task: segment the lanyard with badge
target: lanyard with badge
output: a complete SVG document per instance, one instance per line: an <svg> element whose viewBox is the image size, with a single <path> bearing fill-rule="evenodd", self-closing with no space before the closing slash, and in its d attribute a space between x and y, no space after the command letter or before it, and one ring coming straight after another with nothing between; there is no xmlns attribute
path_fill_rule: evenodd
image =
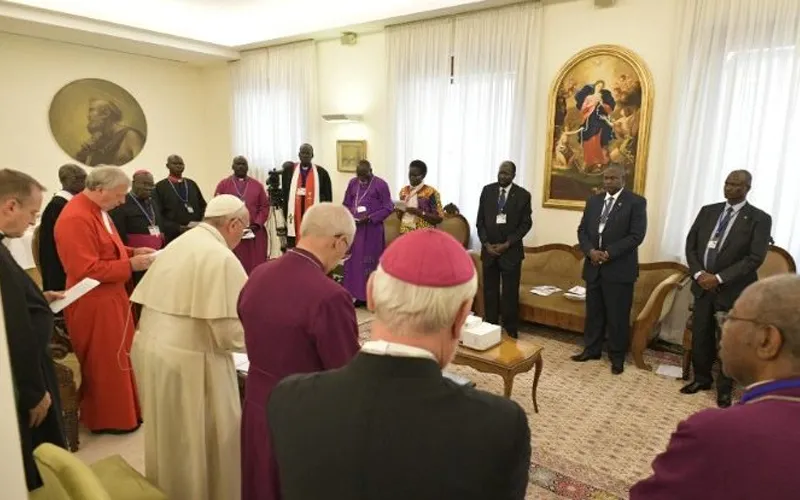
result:
<svg viewBox="0 0 800 500"><path fill-rule="evenodd" d="M189 203L189 187L187 182L182 180L179 182L184 184L185 192L185 196L181 196L176 188L174 183L170 181L169 183L176 195L179 199L184 204L186 211L190 214L194 214L194 210Z"/></svg>
<svg viewBox="0 0 800 500"><path fill-rule="evenodd" d="M359 180L357 191L355 197L354 206L356 213L361 214L366 212L367 210L365 206L360 204L369 192L374 178L374 176L370 181L365 190L363 195L359 196L361 187L361 183Z"/></svg>
<svg viewBox="0 0 800 500"><path fill-rule="evenodd" d="M498 213L496 217L496 224L501 225L505 225L507 222L507 215L504 211L505 207L507 203L507 199L506 188L501 188L500 195L497 202L497 207Z"/></svg>
<svg viewBox="0 0 800 500"><path fill-rule="evenodd" d="M155 212L152 203L150 203L149 208L149 215L148 212L135 196L129 194L140 210L144 215L148 222L148 231L150 235L154 236L158 236L161 234L158 226L156 222Z"/></svg>

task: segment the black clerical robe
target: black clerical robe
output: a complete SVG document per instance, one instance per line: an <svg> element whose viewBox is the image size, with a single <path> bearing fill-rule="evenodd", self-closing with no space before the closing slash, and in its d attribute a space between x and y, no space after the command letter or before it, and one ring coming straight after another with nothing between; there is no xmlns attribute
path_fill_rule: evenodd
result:
<svg viewBox="0 0 800 500"><path fill-rule="evenodd" d="M6 247L0 242L0 286L14 387L22 453L28 490L33 490L43 484L34 460L33 451L38 445L47 442L66 448L62 417L58 383L49 346L54 326L54 317L44 296L35 283L16 262ZM49 391L52 404L43 422L37 428L29 426L30 412Z"/></svg>
<svg viewBox="0 0 800 500"><path fill-rule="evenodd" d="M112 210L109 214L115 225L122 241L126 246L134 248L145 247L159 250L165 246L166 242L164 232L164 219L158 202L152 197L146 200L140 199L131 193L129 193L124 204ZM145 272L134 272L132 276L132 287L136 286Z"/></svg>
<svg viewBox="0 0 800 500"><path fill-rule="evenodd" d="M164 224L164 231L167 243L178 237L182 232L181 226L185 227L191 222L198 222L203 219L206 207L206 202L197 184L192 179L184 178L177 182L170 177L157 182L154 193L154 197L161 208Z"/></svg>
<svg viewBox="0 0 800 500"><path fill-rule="evenodd" d="M61 212L68 202L70 195L58 192L47 205L42 213L39 231L39 252L38 256L42 280L43 290L50 291L61 291L65 289L66 275L56 249L54 234L55 224Z"/></svg>

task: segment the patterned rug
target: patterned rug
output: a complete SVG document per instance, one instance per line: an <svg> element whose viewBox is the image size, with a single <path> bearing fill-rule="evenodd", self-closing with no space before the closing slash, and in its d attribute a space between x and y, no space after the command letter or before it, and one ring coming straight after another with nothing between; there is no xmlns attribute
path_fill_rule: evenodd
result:
<svg viewBox="0 0 800 500"><path fill-rule="evenodd" d="M707 392L687 397L678 392L683 382L636 369L630 358L622 375L611 375L609 360L580 363L571 362L569 356L580 351L581 336L527 324L520 337L544 346L543 356L544 367L539 384L537 397L540 413L534 413L530 395L533 373L517 375L511 397L526 410L531 430L533 452L528 493L526 499L550 499L597 500L627 498L630 486L652 473L650 465L655 456L664 450L671 434L679 422L695 412L714 405L713 394ZM481 373L466 366L451 366L447 370L473 380L479 389L498 394L503 394L502 377ZM647 350L645 360L656 368L660 364L680 366L680 358L674 353ZM369 326L366 318L360 316L362 338L368 336Z"/></svg>

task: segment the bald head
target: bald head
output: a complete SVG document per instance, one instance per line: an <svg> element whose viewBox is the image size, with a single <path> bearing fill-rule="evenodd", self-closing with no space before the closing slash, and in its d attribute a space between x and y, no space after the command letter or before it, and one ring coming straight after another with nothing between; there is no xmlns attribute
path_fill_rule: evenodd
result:
<svg viewBox="0 0 800 500"><path fill-rule="evenodd" d="M298 157L302 166L311 166L314 155L314 150L312 146L308 143L304 143L299 147Z"/></svg>
<svg viewBox="0 0 800 500"><path fill-rule="evenodd" d="M762 381L800 376L800 281L800 276L793 274L783 274L757 281L744 290L736 301L722 325L722 335L720 343L720 356L725 373L745 386Z"/></svg>
<svg viewBox="0 0 800 500"><path fill-rule="evenodd" d="M69 163L61 166L58 172L59 180L64 190L74 194L81 192L84 188L87 175L83 168L75 164Z"/></svg>
<svg viewBox="0 0 800 500"><path fill-rule="evenodd" d="M800 276L796 274L783 274L757 281L743 292L739 300L752 302L753 312L761 322L772 325L782 333L784 345L783 349L786 354L792 356L800 365Z"/></svg>

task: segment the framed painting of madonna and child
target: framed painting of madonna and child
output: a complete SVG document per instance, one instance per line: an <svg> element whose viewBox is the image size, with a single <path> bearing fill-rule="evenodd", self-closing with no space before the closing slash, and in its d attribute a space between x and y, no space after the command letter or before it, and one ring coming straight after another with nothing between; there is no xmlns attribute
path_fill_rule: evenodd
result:
<svg viewBox="0 0 800 500"><path fill-rule="evenodd" d="M589 48L575 55L561 69L552 86L550 100L543 203L544 207L582 210L587 198L602 190L602 173L610 164L624 167L626 174L626 187L640 195L644 192L653 94L652 79L649 70L635 53L622 47L610 45L601 45Z"/></svg>

